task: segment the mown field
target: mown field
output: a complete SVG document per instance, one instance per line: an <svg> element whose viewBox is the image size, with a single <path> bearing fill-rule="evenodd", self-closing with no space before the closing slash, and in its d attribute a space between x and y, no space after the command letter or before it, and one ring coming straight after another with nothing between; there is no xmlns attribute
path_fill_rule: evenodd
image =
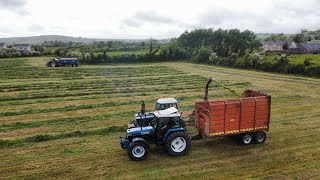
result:
<svg viewBox="0 0 320 180"><path fill-rule="evenodd" d="M77 68L49 68L43 67L48 58L32 58L4 59L0 61L0 179L41 179L45 178L60 179L74 178L87 179L91 178L156 179L168 178L185 179L193 178L214 179L233 179L256 178L285 179L289 178L304 179L318 179L320 175L320 83L319 79L216 67L179 62L169 63L108 65L84 65ZM209 76L216 78L226 86L239 94L247 88L263 91L272 95L272 111L270 131L266 143L261 145L239 146L237 141L227 137L207 140L194 141L188 155L183 157L170 157L162 148L152 147L149 158L142 162L133 162L128 159L126 152L119 147L119 136L124 135L125 125L133 119L133 114L140 109L140 100L145 100L150 111L153 107L155 99L165 96L178 98L183 116L192 112L194 103L202 97L204 84ZM210 99L234 98L238 96L223 88L212 84L209 91Z"/></svg>

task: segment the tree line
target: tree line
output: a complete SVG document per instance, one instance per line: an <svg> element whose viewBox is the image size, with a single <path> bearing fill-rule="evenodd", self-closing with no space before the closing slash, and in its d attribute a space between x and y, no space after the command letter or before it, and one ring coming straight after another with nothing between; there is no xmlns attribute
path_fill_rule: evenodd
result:
<svg viewBox="0 0 320 180"><path fill-rule="evenodd" d="M220 29L215 30L210 28L208 29L198 29L191 31L186 31L177 38L172 40L168 43L163 45L159 48L157 53L151 54L123 54L116 56L109 56L105 53L99 55L91 54L82 60L88 63L106 63L129 62L143 62L166 61L185 60L197 63L202 63L246 69L256 69L262 71L283 73L292 74L300 74L310 76L320 76L320 66L312 62L312 59L305 59L303 63L297 64L292 63L289 55L279 55L270 60L266 58L268 55L262 52L260 43L256 36L253 32L248 30L242 31L235 29L226 30Z"/></svg>

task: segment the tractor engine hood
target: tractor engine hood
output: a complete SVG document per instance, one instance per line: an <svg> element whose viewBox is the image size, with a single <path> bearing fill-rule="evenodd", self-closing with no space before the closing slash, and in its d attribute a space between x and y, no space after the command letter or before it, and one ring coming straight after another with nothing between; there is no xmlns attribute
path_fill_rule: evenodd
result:
<svg viewBox="0 0 320 180"><path fill-rule="evenodd" d="M127 129L127 135L143 134L149 134L153 132L154 132L154 128L151 126L148 126L144 127L138 127Z"/></svg>

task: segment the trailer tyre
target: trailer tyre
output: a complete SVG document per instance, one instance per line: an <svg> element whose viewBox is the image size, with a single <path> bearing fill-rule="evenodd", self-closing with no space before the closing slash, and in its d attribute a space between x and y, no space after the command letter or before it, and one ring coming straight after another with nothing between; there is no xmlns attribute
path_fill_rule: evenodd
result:
<svg viewBox="0 0 320 180"><path fill-rule="evenodd" d="M263 131L257 131L259 132L254 133L254 142L257 144L261 144L265 142L266 138L266 133Z"/></svg>
<svg viewBox="0 0 320 180"><path fill-rule="evenodd" d="M179 132L174 132L169 135L166 141L165 146L167 150L168 153L172 156L182 156L186 154L189 150L191 146L191 140L189 136L186 132L182 131L177 131Z"/></svg>
<svg viewBox="0 0 320 180"><path fill-rule="evenodd" d="M55 63L51 63L51 67L56 67L56 64Z"/></svg>
<svg viewBox="0 0 320 180"><path fill-rule="evenodd" d="M127 152L128 150L128 156L129 156L131 160L136 161L141 161L147 158L148 155L150 150L149 151L149 146L145 142L139 141L135 141L137 142L131 142L128 147Z"/></svg>
<svg viewBox="0 0 320 180"><path fill-rule="evenodd" d="M240 141L241 145L248 145L252 143L253 139L253 135L250 133L244 133L246 134L241 134L240 137Z"/></svg>

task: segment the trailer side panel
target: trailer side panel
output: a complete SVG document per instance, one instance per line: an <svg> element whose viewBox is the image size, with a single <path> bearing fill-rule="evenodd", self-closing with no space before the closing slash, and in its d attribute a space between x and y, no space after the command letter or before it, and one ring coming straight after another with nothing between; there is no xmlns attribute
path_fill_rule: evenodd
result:
<svg viewBox="0 0 320 180"><path fill-rule="evenodd" d="M195 119L195 124L198 128L199 132L203 135L208 137L217 136L245 133L246 132L252 132L261 130L268 131L269 129L270 113L270 109L271 97L268 95L254 91L247 90L243 94L244 98L226 100L222 101L204 101L196 102L195 106L196 106L194 115Z"/></svg>

